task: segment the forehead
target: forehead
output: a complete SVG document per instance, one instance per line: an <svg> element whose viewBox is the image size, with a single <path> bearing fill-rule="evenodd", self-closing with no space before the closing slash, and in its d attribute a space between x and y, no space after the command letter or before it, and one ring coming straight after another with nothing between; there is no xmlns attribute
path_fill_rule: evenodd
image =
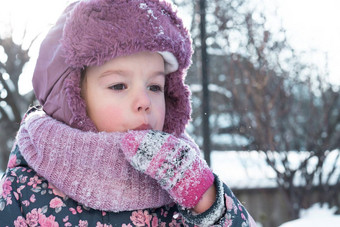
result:
<svg viewBox="0 0 340 227"><path fill-rule="evenodd" d="M87 78L91 80L95 80L106 81L116 78L116 79L126 77L134 78L137 76L145 79L158 78L165 78L165 72L164 59L160 54L151 52L142 52L135 54L126 56L118 57L106 62L102 65L96 66L91 66L87 67L83 74L82 79Z"/></svg>
<svg viewBox="0 0 340 227"><path fill-rule="evenodd" d="M96 66L91 66L87 67L88 70L93 71L98 71L100 72L113 69L118 70L126 71L133 70L138 66L138 68L141 68L146 70L150 70L163 71L164 73L164 60L162 56L158 53L152 52L139 52L137 53L132 55L122 56L112 59L106 62L102 65Z"/></svg>

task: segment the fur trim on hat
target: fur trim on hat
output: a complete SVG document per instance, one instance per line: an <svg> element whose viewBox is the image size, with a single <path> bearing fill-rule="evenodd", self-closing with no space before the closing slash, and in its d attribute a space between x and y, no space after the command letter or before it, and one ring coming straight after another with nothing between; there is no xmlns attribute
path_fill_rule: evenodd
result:
<svg viewBox="0 0 340 227"><path fill-rule="evenodd" d="M74 9L67 21L65 26L62 44L65 51L66 62L73 67L78 68L85 66L101 65L110 60L116 57L129 55L143 51L160 52L167 51L174 54L181 68L187 68L191 62L191 44L189 35L187 31L183 26L181 19L177 18L175 12L172 12L169 2L154 0L134 0L130 1L116 0L89 0L79 2Z"/></svg>

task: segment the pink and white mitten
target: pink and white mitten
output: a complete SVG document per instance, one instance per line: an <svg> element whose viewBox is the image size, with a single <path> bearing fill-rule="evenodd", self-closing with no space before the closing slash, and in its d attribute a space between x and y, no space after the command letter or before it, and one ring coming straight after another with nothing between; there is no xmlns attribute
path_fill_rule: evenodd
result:
<svg viewBox="0 0 340 227"><path fill-rule="evenodd" d="M123 137L121 147L123 152L128 160L134 168L156 179L163 189L167 190L171 197L180 205L186 208L191 208L196 205L207 190L214 182L214 176L212 172L205 161L200 157L199 152L196 147L184 140L163 132L157 131L150 130L146 131L130 131Z"/></svg>

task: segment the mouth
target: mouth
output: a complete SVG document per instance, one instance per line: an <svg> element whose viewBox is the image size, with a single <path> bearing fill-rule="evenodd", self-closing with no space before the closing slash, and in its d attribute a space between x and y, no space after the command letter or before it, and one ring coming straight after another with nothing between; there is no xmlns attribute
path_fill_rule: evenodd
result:
<svg viewBox="0 0 340 227"><path fill-rule="evenodd" d="M148 130L153 128L148 124L143 124L139 126L138 127L133 129L134 130Z"/></svg>

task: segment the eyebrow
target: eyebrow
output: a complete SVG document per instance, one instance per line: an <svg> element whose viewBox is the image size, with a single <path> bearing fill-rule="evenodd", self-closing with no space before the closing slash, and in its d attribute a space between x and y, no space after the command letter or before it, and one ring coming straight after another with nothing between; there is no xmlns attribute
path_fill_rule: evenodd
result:
<svg viewBox="0 0 340 227"><path fill-rule="evenodd" d="M100 74L99 78L101 78L114 74L120 76L124 76L124 72L120 70L107 70Z"/></svg>
<svg viewBox="0 0 340 227"><path fill-rule="evenodd" d="M164 76L165 78L166 75L164 71L158 71L154 72L152 77L160 76Z"/></svg>
<svg viewBox="0 0 340 227"><path fill-rule="evenodd" d="M99 78L101 78L111 75L123 76L124 77L125 75L129 75L130 73L129 71L119 70L107 70L100 74ZM162 76L166 76L166 75L164 71L154 71L153 73L152 71L152 76L150 77Z"/></svg>

